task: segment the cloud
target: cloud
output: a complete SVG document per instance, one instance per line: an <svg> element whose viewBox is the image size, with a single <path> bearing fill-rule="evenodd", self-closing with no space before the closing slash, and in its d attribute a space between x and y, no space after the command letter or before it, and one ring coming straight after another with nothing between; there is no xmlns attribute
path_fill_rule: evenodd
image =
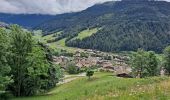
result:
<svg viewBox="0 0 170 100"><path fill-rule="evenodd" d="M83 10L91 6L92 6L97 3L100 3L108 1L115 1L113 0L0 0L0 12L2 13L6 13L23 14L58 14L70 12L74 12ZM170 0L168 0L166 1L170 1Z"/></svg>
<svg viewBox="0 0 170 100"><path fill-rule="evenodd" d="M59 14L69 12L74 12L83 10L97 3L101 3L107 1L113 1L111 0L0 0L0 12L5 13L25 14L29 13L30 14Z"/></svg>

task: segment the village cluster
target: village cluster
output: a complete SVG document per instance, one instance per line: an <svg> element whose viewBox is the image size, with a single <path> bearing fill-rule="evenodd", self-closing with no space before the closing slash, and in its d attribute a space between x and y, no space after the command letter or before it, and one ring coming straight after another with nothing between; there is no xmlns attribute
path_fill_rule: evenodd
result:
<svg viewBox="0 0 170 100"><path fill-rule="evenodd" d="M88 49L88 50L81 51L77 51L74 55L73 57L61 56L53 56L53 61L57 64L61 65L62 69L63 68L67 67L67 63L72 62L74 62L77 67L80 68L88 68L93 66L97 66L98 70L100 71L115 72L116 74L120 74L124 73L129 74L131 72L131 68L128 66L127 62L128 62L130 58L127 56L122 56L116 55L112 53L107 53L99 51L93 50Z"/></svg>

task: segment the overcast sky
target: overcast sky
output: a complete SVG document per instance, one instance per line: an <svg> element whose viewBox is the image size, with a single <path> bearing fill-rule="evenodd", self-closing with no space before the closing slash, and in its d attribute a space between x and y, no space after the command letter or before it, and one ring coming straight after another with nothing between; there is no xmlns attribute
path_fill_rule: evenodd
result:
<svg viewBox="0 0 170 100"><path fill-rule="evenodd" d="M112 0L0 0L0 12L2 13L6 13L25 14L29 13L30 14L59 14L63 13L70 12L80 11L85 9L97 3L100 3L108 1L114 1ZM169 1L170 1L170 0L166 0Z"/></svg>

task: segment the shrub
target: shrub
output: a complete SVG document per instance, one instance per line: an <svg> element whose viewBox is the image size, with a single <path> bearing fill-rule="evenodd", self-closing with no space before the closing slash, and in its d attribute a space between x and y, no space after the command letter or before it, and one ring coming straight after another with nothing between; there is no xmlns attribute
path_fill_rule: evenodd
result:
<svg viewBox="0 0 170 100"><path fill-rule="evenodd" d="M78 74L80 72L80 68L79 68L73 63L69 63L66 67L66 71L70 74Z"/></svg>
<svg viewBox="0 0 170 100"><path fill-rule="evenodd" d="M8 92L0 92L0 100L9 100L12 96L12 94Z"/></svg>
<svg viewBox="0 0 170 100"><path fill-rule="evenodd" d="M91 76L93 76L94 72L93 70L89 69L88 71L87 69L86 75L90 81Z"/></svg>

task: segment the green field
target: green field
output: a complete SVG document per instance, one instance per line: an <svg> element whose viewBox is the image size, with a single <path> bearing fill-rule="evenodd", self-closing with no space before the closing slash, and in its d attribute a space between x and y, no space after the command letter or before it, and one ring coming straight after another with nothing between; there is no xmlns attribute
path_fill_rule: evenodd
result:
<svg viewBox="0 0 170 100"><path fill-rule="evenodd" d="M81 40L94 34L99 30L101 29L99 28L95 28L91 29L88 29L83 31L78 34L78 36L74 37L73 40L76 39L80 39Z"/></svg>
<svg viewBox="0 0 170 100"><path fill-rule="evenodd" d="M50 45L54 48L58 47L56 46L66 47L65 44L65 42L66 38L65 38L63 39L62 39L58 41L50 43L48 44Z"/></svg>
<svg viewBox="0 0 170 100"><path fill-rule="evenodd" d="M66 50L66 51L74 53L75 52L78 50L80 51L82 50L78 48L68 47L66 46L65 43L66 38L64 38L58 41L50 43L47 43L48 40L53 40L57 37L54 37L55 34L56 36L62 33L60 32L59 32L52 34L44 36L43 37L40 31L35 31L35 35L34 37L35 39L47 44L53 49L56 51ZM99 28L94 28L92 29L88 29L83 31L78 34L79 35L73 38L74 39L79 39L83 40L82 39L90 36L94 34L99 30L101 29Z"/></svg>
<svg viewBox="0 0 170 100"><path fill-rule="evenodd" d="M58 86L54 89L49 92L51 94L45 94L41 96L27 97L11 99L14 100L169 100L170 98L170 82L169 78L165 77L160 78L160 77L149 78L143 79L127 79L114 77L112 73L101 73L97 72L90 81L86 77L82 78L79 78L69 83L67 83L63 85Z"/></svg>
<svg viewBox="0 0 170 100"><path fill-rule="evenodd" d="M56 38L53 36L57 34L58 35L62 32L59 32L52 34L44 36L42 36L42 33L38 32L37 31L35 36L34 34L34 39L37 40L38 40L44 43L50 45L48 46L58 52L60 52L62 50L67 50L69 52L76 52L74 51L78 50L78 48L74 48L65 46L65 42L66 38L60 40L55 42L49 43L46 42L49 40L53 40Z"/></svg>

